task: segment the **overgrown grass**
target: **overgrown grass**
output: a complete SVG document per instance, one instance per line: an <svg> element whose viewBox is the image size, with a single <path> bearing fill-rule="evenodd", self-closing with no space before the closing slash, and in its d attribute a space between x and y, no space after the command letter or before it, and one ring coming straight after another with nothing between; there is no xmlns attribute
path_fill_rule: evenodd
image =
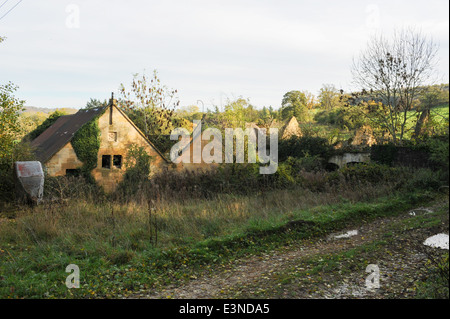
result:
<svg viewBox="0 0 450 319"><path fill-rule="evenodd" d="M271 192L265 195L265 202L260 195L248 196L224 196L213 200L171 205L162 204L156 211L158 230L157 246L149 225L149 211L147 206L111 204L101 206L86 202L71 202L67 205L24 209L12 220L2 220L0 230L0 296L6 298L61 297L65 298L96 297L119 297L134 291L144 290L189 278L198 272L228 264L234 259L251 253L256 254L296 240L320 235L381 216L396 214L415 205L419 202L429 199L428 195L390 196L358 203L339 194L312 194L302 189ZM68 290L65 285L65 267L70 264L79 265L81 272L81 288ZM295 223L298 219L306 222Z"/></svg>
<svg viewBox="0 0 450 319"><path fill-rule="evenodd" d="M52 194L61 200L32 208L23 207L14 214L0 214L0 296L4 298L54 298L119 297L130 293L184 280L200 273L228 265L236 259L251 254L258 254L302 239L319 236L381 217L394 215L430 200L435 192L435 183L422 183L422 177L427 181L439 180L431 171L426 174L418 174L407 169L392 168L376 165L349 168L333 173L317 171L295 173L295 184L279 189L265 190L261 188L239 193L216 192L213 196L204 196L202 188L207 189L214 179L199 184L198 188L189 187L187 175L179 180L166 180L167 186L162 183L157 197L153 193L139 192L129 198L109 198L94 191L90 196L88 187L76 189L55 180ZM70 264L78 265L81 272L81 289L66 289L66 267ZM414 180L413 175L421 177ZM290 176L293 172L284 172Z"/></svg>

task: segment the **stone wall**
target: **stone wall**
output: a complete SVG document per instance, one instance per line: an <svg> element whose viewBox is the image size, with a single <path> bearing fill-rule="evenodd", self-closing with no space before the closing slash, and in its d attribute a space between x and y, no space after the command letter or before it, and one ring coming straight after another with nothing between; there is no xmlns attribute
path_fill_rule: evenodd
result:
<svg viewBox="0 0 450 319"><path fill-rule="evenodd" d="M134 144L140 147L144 147L148 154L153 157L151 164L151 174L155 173L168 164L161 156L147 141L143 135L127 117L123 115L119 109L115 107L112 108L108 107L104 114L100 116L98 121L100 133L100 148L98 154L98 160L97 167L92 171L92 175L99 185L103 186L106 191L113 191L122 180L126 169L127 161L127 153L130 146ZM102 168L102 159L103 155L109 155L111 156L118 155L122 156L122 163L120 168L115 167L111 161L111 168ZM112 124L110 120L111 109L112 111Z"/></svg>
<svg viewBox="0 0 450 319"><path fill-rule="evenodd" d="M100 133L100 147L97 160L97 167L92 171L92 175L98 184L108 192L114 191L119 183L123 180L127 163L127 153L130 146L134 144L140 147L144 147L147 153L154 158L151 163L151 173L153 174L167 166L168 164L155 148L150 145L142 133L117 107L113 106L114 108L108 107L106 111L99 117L98 122ZM62 176L66 175L68 169L77 169L82 167L83 163L78 159L74 150L70 142L69 142L48 161L45 164L46 170L50 176ZM102 167L102 161L103 155L107 155L111 156L111 163L110 168L106 168ZM113 155L122 156L122 161L120 167L113 166Z"/></svg>
<svg viewBox="0 0 450 319"><path fill-rule="evenodd" d="M80 168L83 164L77 157L75 152L71 144L72 143L68 143L60 150L48 161L45 164L45 168L49 176L62 176L66 175L66 169L75 169Z"/></svg>
<svg viewBox="0 0 450 319"><path fill-rule="evenodd" d="M366 163L370 162L370 153L345 153L342 155L336 155L331 157L328 162L331 163L338 165L340 168L344 167L349 163Z"/></svg>

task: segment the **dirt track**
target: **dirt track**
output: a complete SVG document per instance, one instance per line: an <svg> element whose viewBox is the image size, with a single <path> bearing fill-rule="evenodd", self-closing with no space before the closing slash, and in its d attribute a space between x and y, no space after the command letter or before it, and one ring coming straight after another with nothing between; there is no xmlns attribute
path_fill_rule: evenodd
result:
<svg viewBox="0 0 450 319"><path fill-rule="evenodd" d="M380 219L357 228L357 234L348 238L335 238L335 235L343 234L345 231L323 238L301 242L258 256L249 256L238 261L226 269L194 279L180 286L168 286L162 290L134 295L133 298L163 298L186 299L232 298L409 298L414 296L414 282L423 274L426 257L420 245L428 237L438 232L448 233L448 211L440 225L432 227L418 227L406 231L401 227L393 227L393 225L401 225L405 221L414 217L409 211L397 217ZM352 272L334 273L322 272L319 279L315 274L286 284L280 282L280 278L292 275L294 272L306 269L307 265L303 265L305 260L331 254L335 255L385 238L389 234L389 244L377 251L366 255L361 255L361 260L378 265L380 270L380 289L366 289L365 278L369 275L358 265ZM414 210L414 216L431 214L437 207L428 207ZM342 267L353 268L353 264L343 263Z"/></svg>

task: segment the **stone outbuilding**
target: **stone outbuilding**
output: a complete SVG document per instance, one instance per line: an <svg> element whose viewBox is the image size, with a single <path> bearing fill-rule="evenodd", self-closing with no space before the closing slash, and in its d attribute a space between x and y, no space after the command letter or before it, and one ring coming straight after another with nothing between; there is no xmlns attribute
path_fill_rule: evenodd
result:
<svg viewBox="0 0 450 319"><path fill-rule="evenodd" d="M83 109L72 115L64 115L57 119L55 123L48 128L31 143L35 151L36 158L44 165L46 171L49 176L64 176L76 173L84 164L77 156L72 141L75 135L83 126L92 121L97 121L100 145L98 150L96 167L92 169L91 173L96 182L107 191L113 191L123 178L127 161L127 155L129 148L133 145L144 148L148 155L152 156L151 173L155 173L168 166L169 162L164 156L146 137L130 119L117 105L117 101L112 97L108 106L91 109Z"/></svg>

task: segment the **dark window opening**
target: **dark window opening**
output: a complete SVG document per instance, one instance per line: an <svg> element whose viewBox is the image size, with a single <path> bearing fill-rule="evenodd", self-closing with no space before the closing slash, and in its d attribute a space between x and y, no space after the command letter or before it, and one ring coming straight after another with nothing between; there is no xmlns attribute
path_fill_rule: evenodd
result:
<svg viewBox="0 0 450 319"><path fill-rule="evenodd" d="M66 169L66 176L72 176L77 177L81 175L81 170L79 169Z"/></svg>
<svg viewBox="0 0 450 319"><path fill-rule="evenodd" d="M103 155L102 158L102 168L110 169L111 167L111 155Z"/></svg>
<svg viewBox="0 0 450 319"><path fill-rule="evenodd" d="M114 167L119 168L119 170L122 166L122 156L120 155L114 155L113 159L113 163Z"/></svg>
<svg viewBox="0 0 450 319"><path fill-rule="evenodd" d="M326 171L330 172L335 171L336 171L340 168L339 167L337 164L333 163L327 163L325 167Z"/></svg>

